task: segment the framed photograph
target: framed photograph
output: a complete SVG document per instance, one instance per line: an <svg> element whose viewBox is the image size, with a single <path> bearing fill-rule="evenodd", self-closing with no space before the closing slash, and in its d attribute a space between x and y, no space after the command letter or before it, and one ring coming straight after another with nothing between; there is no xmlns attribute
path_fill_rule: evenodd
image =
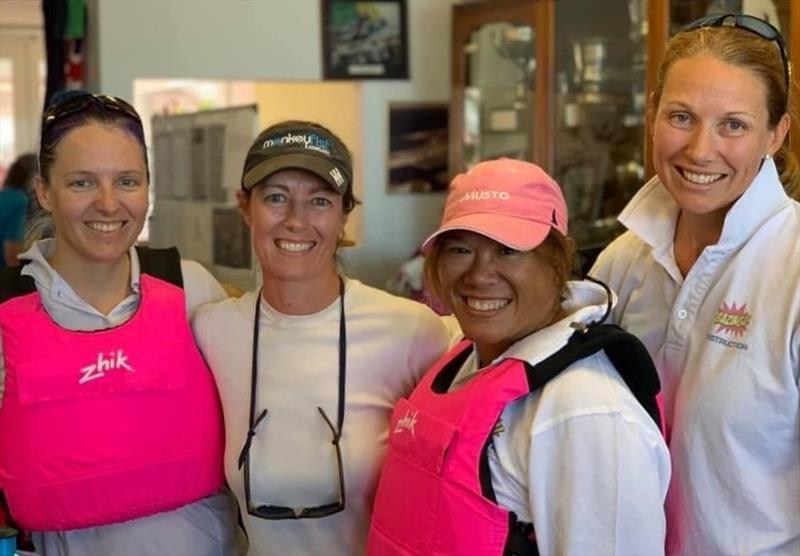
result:
<svg viewBox="0 0 800 556"><path fill-rule="evenodd" d="M389 118L388 193L418 193L446 191L449 182L448 167L448 104L444 103L392 103L389 107Z"/></svg>
<svg viewBox="0 0 800 556"><path fill-rule="evenodd" d="M409 74L407 34L407 9L406 0L321 0L323 78L328 79L407 79Z"/></svg>

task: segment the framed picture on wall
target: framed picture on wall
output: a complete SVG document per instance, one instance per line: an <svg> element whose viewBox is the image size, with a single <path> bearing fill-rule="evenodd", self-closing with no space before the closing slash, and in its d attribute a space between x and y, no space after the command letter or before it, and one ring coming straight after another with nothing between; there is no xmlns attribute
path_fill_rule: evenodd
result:
<svg viewBox="0 0 800 556"><path fill-rule="evenodd" d="M407 34L407 9L406 0L321 0L323 78L328 79L407 79L409 74Z"/></svg>
<svg viewBox="0 0 800 556"><path fill-rule="evenodd" d="M389 107L389 142L387 187L389 193L419 193L445 191L448 186L448 104L443 103L392 103Z"/></svg>

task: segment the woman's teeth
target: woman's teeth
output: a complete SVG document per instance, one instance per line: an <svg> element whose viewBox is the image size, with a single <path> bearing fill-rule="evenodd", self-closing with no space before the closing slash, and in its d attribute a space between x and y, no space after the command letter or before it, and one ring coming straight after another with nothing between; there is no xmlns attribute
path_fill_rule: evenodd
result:
<svg viewBox="0 0 800 556"><path fill-rule="evenodd" d="M492 300L471 298L467 297L466 302L469 308L478 311L493 311L501 308L507 305L511 301L508 299L490 299Z"/></svg>
<svg viewBox="0 0 800 556"><path fill-rule="evenodd" d="M276 240L275 244L279 249L292 252L299 252L306 251L310 249L314 246L314 242L297 242L282 240Z"/></svg>
<svg viewBox="0 0 800 556"><path fill-rule="evenodd" d="M98 232L102 232L106 233L115 231L122 227L123 223L124 222L119 221L115 222L86 222L86 225L91 229Z"/></svg>
<svg viewBox="0 0 800 556"><path fill-rule="evenodd" d="M686 180L697 184L704 185L708 184L717 180L724 175L719 173L713 174L703 174L690 172L685 170L681 170L681 173Z"/></svg>

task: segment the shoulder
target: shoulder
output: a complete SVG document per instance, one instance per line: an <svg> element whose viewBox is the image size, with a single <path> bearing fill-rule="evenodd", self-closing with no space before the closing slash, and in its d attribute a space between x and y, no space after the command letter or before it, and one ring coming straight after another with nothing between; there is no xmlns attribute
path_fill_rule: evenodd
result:
<svg viewBox="0 0 800 556"><path fill-rule="evenodd" d="M541 433L558 426L562 426L576 420L582 421L591 417L612 417L640 427L651 434L660 435L655 423L635 398L604 352L600 351L569 366L542 388L532 430L533 434Z"/></svg>
<svg viewBox="0 0 800 556"><path fill-rule="evenodd" d="M256 292L249 292L238 298L228 298L199 307L191 319L192 325L196 339L201 346L213 342L219 342L221 338L231 338L233 343L239 340L239 335L252 328Z"/></svg>
<svg viewBox="0 0 800 556"><path fill-rule="evenodd" d="M612 275L630 267L638 260L649 256L651 249L641 238L631 231L626 231L615 239L601 252L589 273L590 275L601 279L605 279Z"/></svg>
<svg viewBox="0 0 800 556"><path fill-rule="evenodd" d="M199 263L193 261L181 259L180 263L189 314L193 314L198 308L206 304L223 300L227 297L222 287L213 275L204 267Z"/></svg>
<svg viewBox="0 0 800 556"><path fill-rule="evenodd" d="M355 279L348 279L350 291L360 308L380 312L388 317L413 320L420 319L431 322L437 322L441 320L429 307L419 302L394 295L382 290L366 285Z"/></svg>
<svg viewBox="0 0 800 556"><path fill-rule="evenodd" d="M361 329L376 337L389 337L400 346L405 339L411 357L421 357L427 361L429 353L441 354L448 347L450 335L442 318L425 305L415 301L390 294L382 290L365 285L357 280L348 279L348 287L353 299L353 310L348 315L348 320L352 319L361 325ZM412 353L419 349L420 354Z"/></svg>
<svg viewBox="0 0 800 556"><path fill-rule="evenodd" d="M202 323L206 324L227 322L233 319L245 319L252 321L256 292L247 292L243 296L236 298L227 298L206 304L199 308L196 312L193 321L196 323Z"/></svg>

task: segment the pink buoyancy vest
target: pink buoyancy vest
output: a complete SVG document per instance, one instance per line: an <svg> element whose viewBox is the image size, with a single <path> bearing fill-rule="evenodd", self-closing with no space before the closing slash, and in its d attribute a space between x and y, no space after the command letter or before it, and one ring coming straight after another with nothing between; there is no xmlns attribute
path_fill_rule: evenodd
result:
<svg viewBox="0 0 800 556"><path fill-rule="evenodd" d="M463 340L426 374L408 399L400 399L394 410L389 427L389 448L378 486L367 548L368 555L502 555L509 536L511 513L484 496L481 484L480 461L487 442L503 410L508 404L530 392L524 362L509 358L478 373L456 391L436 393L433 382L441 375L451 374L449 381L456 375L443 369L457 370L451 363L461 361L473 344Z"/></svg>
<svg viewBox="0 0 800 556"><path fill-rule="evenodd" d="M187 319L182 288L142 273L140 307L130 320L114 328L91 332L68 331L55 324L46 313L37 292L13 298L0 305L0 320L6 375L0 418L0 486L5 492L11 514L21 527L34 531L68 530L123 521L174 509L212 494L222 486L224 436L221 410L213 378L195 344Z"/></svg>

